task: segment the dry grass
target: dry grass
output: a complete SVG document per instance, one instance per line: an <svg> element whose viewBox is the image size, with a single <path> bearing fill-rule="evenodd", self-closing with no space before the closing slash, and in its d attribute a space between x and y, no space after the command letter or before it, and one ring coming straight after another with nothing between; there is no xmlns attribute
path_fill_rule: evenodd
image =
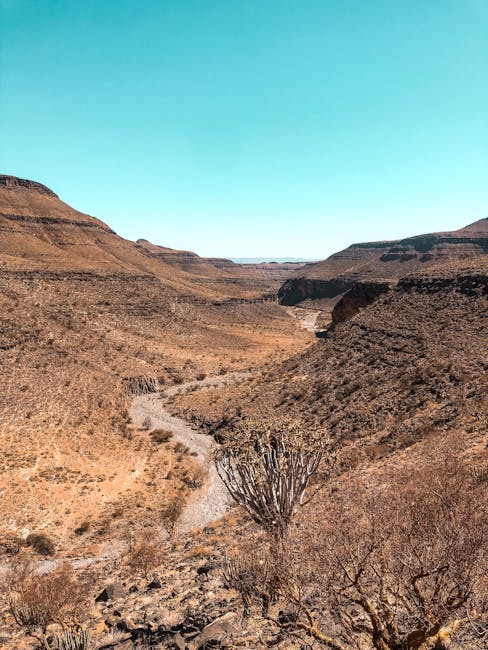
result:
<svg viewBox="0 0 488 650"><path fill-rule="evenodd" d="M5 580L6 594L8 601L12 620L17 625L24 628L28 634L35 634L36 630L44 634L50 625L69 625L85 617L87 613L89 593L88 586L77 579L68 565L62 565L45 574L38 574L36 565L27 554L21 554L10 561Z"/></svg>
<svg viewBox="0 0 488 650"><path fill-rule="evenodd" d="M153 441L157 444L165 443L169 441L173 437L173 433L171 431L160 429L156 429L150 432L150 436Z"/></svg>

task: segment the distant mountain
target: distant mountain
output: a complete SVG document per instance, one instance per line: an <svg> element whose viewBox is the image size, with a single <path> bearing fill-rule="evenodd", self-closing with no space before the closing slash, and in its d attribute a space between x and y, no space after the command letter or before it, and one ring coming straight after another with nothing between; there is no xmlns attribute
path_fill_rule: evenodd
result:
<svg viewBox="0 0 488 650"><path fill-rule="evenodd" d="M78 211L62 201L51 189L37 182L6 175L0 175L0 270L14 272L85 273L105 275L116 274L155 277L180 293L208 298L247 297L254 298L277 290L288 274L277 277L260 269L239 266L229 260L200 257L194 253L157 246L145 240L133 242L120 237L103 221Z"/></svg>
<svg viewBox="0 0 488 650"><path fill-rule="evenodd" d="M456 231L424 234L394 241L380 241L355 244L317 263L308 265L294 274L284 283L279 292L279 302L284 305L293 305L307 299L335 299L351 288L359 281L386 281L397 280L412 272L416 272L441 264L454 264L462 260L467 260L488 255L488 218L484 218Z"/></svg>
<svg viewBox="0 0 488 650"><path fill-rule="evenodd" d="M273 263L278 263L282 264L293 263L303 263L314 262L318 260L306 259L307 258L284 257L271 257L253 257L229 258L234 262L238 264L250 264Z"/></svg>

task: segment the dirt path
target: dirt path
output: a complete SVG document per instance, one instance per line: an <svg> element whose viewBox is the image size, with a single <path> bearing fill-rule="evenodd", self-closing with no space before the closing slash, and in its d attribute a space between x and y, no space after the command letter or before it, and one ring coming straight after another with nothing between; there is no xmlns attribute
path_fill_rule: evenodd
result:
<svg viewBox="0 0 488 650"><path fill-rule="evenodd" d="M285 307L286 312L291 316L297 320L299 325L308 331L313 332L317 331L317 322L318 318L322 312L321 310L317 310L305 308L297 307Z"/></svg>
<svg viewBox="0 0 488 650"><path fill-rule="evenodd" d="M223 515L228 507L229 501L228 494L217 473L213 461L213 439L207 435L197 432L184 420L174 416L167 410L164 397L168 397L194 388L211 387L216 387L235 383L249 377L252 373L236 373L228 376L208 378L201 381L190 382L166 389L163 399L159 394L150 394L134 397L129 413L135 425L140 427L146 418L150 418L152 428L160 428L171 431L174 441L183 443L190 451L196 454L195 458L208 470L207 480L204 486L193 493L183 511L179 521L178 532L186 532L194 528L201 527Z"/></svg>

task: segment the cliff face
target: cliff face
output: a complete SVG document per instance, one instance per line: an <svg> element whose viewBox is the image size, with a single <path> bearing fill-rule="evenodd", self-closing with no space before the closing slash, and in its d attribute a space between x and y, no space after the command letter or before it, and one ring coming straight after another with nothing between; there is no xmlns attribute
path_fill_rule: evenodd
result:
<svg viewBox="0 0 488 650"><path fill-rule="evenodd" d="M488 255L488 217L457 231L422 235L389 242L374 242L355 244L333 255L324 261L311 265L299 275L289 279L280 289L279 298L281 304L292 305L304 300L338 296L359 281L397 280L410 273L417 272L443 262L453 262Z"/></svg>
<svg viewBox="0 0 488 650"><path fill-rule="evenodd" d="M281 305L287 306L291 306L308 299L312 300L326 298L333 298L338 295L343 293L352 287L354 283L353 279L340 278L336 278L329 280L301 277L287 279L278 292L278 300Z"/></svg>
<svg viewBox="0 0 488 650"><path fill-rule="evenodd" d="M400 280L397 286L397 291L415 292L421 294L435 294L441 291L445 291L449 290L456 291L467 296L476 297L488 296L488 267L484 273L482 270L467 270L460 269L458 275L454 276L447 273L433 273L424 277L420 276L407 277Z"/></svg>
<svg viewBox="0 0 488 650"><path fill-rule="evenodd" d="M359 282L349 289L335 306L332 312L332 326L350 319L354 316L362 309L376 301L381 295L390 291L393 285L387 282Z"/></svg>
<svg viewBox="0 0 488 650"><path fill-rule="evenodd" d="M366 307L372 304L382 295L394 290L398 292L414 292L420 294L436 294L442 291L456 291L465 295L475 297L488 296L488 273L478 270L460 269L457 275L448 272L448 268L444 269L441 266L424 275L420 274L414 274L401 279L398 283L390 282L380 282L368 281L355 283L342 297L336 304L332 312L332 326L349 320Z"/></svg>

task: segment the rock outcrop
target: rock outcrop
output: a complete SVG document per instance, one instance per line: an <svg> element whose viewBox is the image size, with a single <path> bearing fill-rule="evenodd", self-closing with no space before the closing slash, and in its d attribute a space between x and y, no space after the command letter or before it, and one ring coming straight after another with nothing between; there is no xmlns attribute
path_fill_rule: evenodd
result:
<svg viewBox="0 0 488 650"><path fill-rule="evenodd" d="M35 181L24 179L18 178L14 176L8 175L0 175L0 186L11 189L14 188L24 188L35 191L39 193L54 197L59 198L51 189L44 185Z"/></svg>
<svg viewBox="0 0 488 650"><path fill-rule="evenodd" d="M386 282L358 282L352 288L348 290L335 306L332 312L332 327L349 319L357 314L360 310L374 302L383 294L391 290L394 284Z"/></svg>
<svg viewBox="0 0 488 650"><path fill-rule="evenodd" d="M445 262L455 263L460 261L488 255L488 218L484 218L457 231L421 235L394 241L372 242L355 244L331 256L326 260L313 264L302 270L286 281L279 291L279 302L284 305L293 305L307 299L332 298L341 294L353 287L357 281L395 281L408 274Z"/></svg>
<svg viewBox="0 0 488 650"><path fill-rule="evenodd" d="M354 285L354 280L339 278L328 280L324 280L302 277L288 279L278 291L278 299L279 303L285 306L292 306L304 300L313 300L325 298L333 298L347 291Z"/></svg>

